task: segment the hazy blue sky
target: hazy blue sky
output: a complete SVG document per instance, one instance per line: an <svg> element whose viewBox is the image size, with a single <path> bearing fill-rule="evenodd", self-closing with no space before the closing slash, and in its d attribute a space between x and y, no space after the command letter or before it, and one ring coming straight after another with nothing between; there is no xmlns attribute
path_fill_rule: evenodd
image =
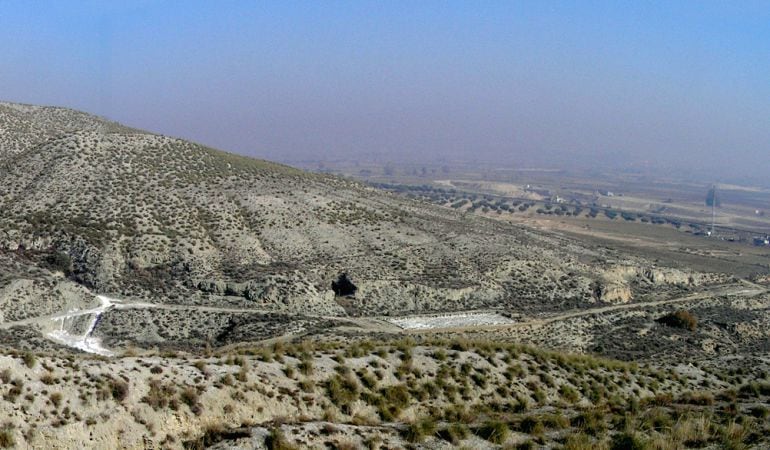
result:
<svg viewBox="0 0 770 450"><path fill-rule="evenodd" d="M274 1L85 1L0 0L0 98L11 101L68 106L102 115L138 127L200 141L224 149L279 160L360 155L396 160L402 158L465 157L525 164L572 164L575 160L645 163L669 167L712 167L728 174L764 175L770 171L770 1L508 1Z"/></svg>

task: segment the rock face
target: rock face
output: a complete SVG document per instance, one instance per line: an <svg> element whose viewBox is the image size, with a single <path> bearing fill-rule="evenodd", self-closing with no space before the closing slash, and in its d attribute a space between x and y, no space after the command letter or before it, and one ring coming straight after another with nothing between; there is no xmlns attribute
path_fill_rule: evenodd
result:
<svg viewBox="0 0 770 450"><path fill-rule="evenodd" d="M629 302L635 299L635 290L664 290L670 288L687 289L710 283L722 282L726 281L726 276L715 274L707 274L670 268L658 267L636 264L611 266L603 271L598 279L591 284L591 292L594 299L603 302L616 304Z"/></svg>
<svg viewBox="0 0 770 450"><path fill-rule="evenodd" d="M633 296L629 285L621 282L613 282L605 283L598 281L592 285L592 293L595 299L599 301L614 304L623 303L627 303L632 300Z"/></svg>
<svg viewBox="0 0 770 450"><path fill-rule="evenodd" d="M629 280L636 277L654 285L686 282L691 275L657 269L639 272L650 264L634 259L627 268L609 270L577 262L587 253L603 259L602 251L588 249L573 241L478 217L463 217L455 211L400 198L342 178L307 173L285 166L225 153L181 140L134 130L71 110L0 103L0 251L23 251L35 263L41 263L55 251L72 258L72 280L101 292L110 292L124 297L161 299L177 303L234 298L274 310L325 313L342 310L330 290L330 282L346 270L359 288L354 299L345 302L348 313L398 313L427 310L536 305L566 299L579 302L592 300L591 281L601 282L601 301L630 301Z"/></svg>

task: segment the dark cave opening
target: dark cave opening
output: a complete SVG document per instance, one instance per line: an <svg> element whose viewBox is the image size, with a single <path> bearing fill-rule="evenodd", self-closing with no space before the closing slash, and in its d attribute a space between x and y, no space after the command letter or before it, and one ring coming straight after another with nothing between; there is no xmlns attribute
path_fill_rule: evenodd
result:
<svg viewBox="0 0 770 450"><path fill-rule="evenodd" d="M332 289L337 297L347 297L354 296L358 288L352 283L348 277L347 273L341 273L336 281L332 281Z"/></svg>

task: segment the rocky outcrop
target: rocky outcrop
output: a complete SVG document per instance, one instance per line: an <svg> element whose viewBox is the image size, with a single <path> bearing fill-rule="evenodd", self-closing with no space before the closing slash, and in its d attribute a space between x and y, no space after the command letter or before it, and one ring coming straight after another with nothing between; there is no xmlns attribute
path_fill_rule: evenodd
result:
<svg viewBox="0 0 770 450"><path fill-rule="evenodd" d="M713 274L684 271L678 269L652 266L624 265L611 267L601 272L598 278L591 285L591 294L595 300L608 303L626 303L634 300L634 286L642 286L664 288L668 286L675 287L692 287L715 282L721 279L719 275Z"/></svg>

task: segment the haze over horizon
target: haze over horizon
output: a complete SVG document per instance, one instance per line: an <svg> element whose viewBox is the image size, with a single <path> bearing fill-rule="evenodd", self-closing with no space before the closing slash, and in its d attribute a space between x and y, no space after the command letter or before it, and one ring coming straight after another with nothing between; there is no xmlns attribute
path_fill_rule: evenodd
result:
<svg viewBox="0 0 770 450"><path fill-rule="evenodd" d="M64 106L91 112L136 127L194 140L225 150L278 161L349 158L391 160L474 159L512 164L645 166L713 173L715 178L764 177L770 164L770 2L678 2L437 2L183 2L152 0L125 2L0 0L0 100Z"/></svg>

